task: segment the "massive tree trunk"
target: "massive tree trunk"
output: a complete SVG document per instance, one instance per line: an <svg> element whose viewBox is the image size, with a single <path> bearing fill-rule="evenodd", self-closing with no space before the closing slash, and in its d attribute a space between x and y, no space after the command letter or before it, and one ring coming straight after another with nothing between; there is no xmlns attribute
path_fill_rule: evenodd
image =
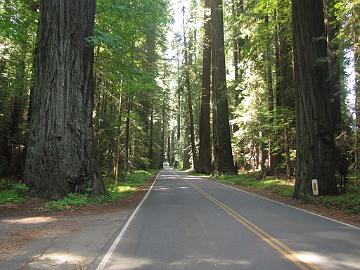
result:
<svg viewBox="0 0 360 270"><path fill-rule="evenodd" d="M105 188L97 167L94 155L92 121L94 86L93 79L93 47L88 43L88 39L93 33L95 10L95 0L76 1L66 0L50 1L42 0L40 7L40 26L38 52L36 63L36 85L32 99L32 115L29 145L27 151L24 179L31 189L32 193L45 198L57 199L71 192L86 192L90 186L93 194L105 194Z"/></svg>
<svg viewBox="0 0 360 270"><path fill-rule="evenodd" d="M213 89L216 101L216 132L218 147L218 172L233 172L235 171L234 167L231 142L229 121L228 100L226 81L225 59L224 48L224 36L223 17L222 0L211 0L211 17L212 29L211 33L212 47L212 61L213 81L214 85Z"/></svg>
<svg viewBox="0 0 360 270"><path fill-rule="evenodd" d="M210 132L210 98L211 76L211 54L210 33L211 29L210 14L210 0L205 0L204 21L204 28L205 30L203 44L203 63L202 86L201 108L200 117L200 129L199 127L200 135L199 158L197 172L204 173L211 173L211 155Z"/></svg>
<svg viewBox="0 0 360 270"><path fill-rule="evenodd" d="M213 94L211 95L212 107L212 136L213 140L212 142L213 148L212 146L213 151L212 152L213 154L212 171L218 171L218 167L219 153L218 148L217 133L217 129L216 108L216 104L215 95ZM214 89L212 86L212 93L214 93ZM212 80L213 82L213 77Z"/></svg>
<svg viewBox="0 0 360 270"><path fill-rule="evenodd" d="M324 20L324 8L322 0L294 0L292 4L293 14L293 24L296 86L297 146L297 158L296 181L295 185L294 196L298 196L301 192L307 195L312 195L312 188L311 179L317 179L319 184L319 194L333 194L337 193L334 161L334 117L331 104L331 91L329 87L329 71L327 59L327 45Z"/></svg>

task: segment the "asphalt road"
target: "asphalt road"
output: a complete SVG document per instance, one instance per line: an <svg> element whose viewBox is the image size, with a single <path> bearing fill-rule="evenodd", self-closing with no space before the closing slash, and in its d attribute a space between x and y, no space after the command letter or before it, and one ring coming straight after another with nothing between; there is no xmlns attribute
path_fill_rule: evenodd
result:
<svg viewBox="0 0 360 270"><path fill-rule="evenodd" d="M108 248L89 269L106 270L141 270L184 269L194 270L225 269L277 270L354 269L360 269L360 229L315 215L197 177L188 175L171 169L166 169L161 171L152 189L142 204L116 239L111 241Z"/></svg>

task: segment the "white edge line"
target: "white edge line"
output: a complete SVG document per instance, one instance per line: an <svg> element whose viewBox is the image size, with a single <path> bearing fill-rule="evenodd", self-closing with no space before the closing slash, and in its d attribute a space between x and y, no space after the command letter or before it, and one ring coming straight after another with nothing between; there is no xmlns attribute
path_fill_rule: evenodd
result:
<svg viewBox="0 0 360 270"><path fill-rule="evenodd" d="M297 207L281 202L268 198L249 192L242 190L239 188L231 186L221 183L217 181L211 180L213 182L220 185L234 189L241 192L255 196L278 204L282 205L308 213L337 223L350 227L354 229L360 230L360 227L353 225L331 218L303 209Z"/></svg>
<svg viewBox="0 0 360 270"><path fill-rule="evenodd" d="M211 180L211 178L207 178L205 177L199 176L199 178L210 181L219 185L221 185L238 191L257 197L273 202L278 204L292 208L310 214L338 223L352 228L355 229L360 230L360 227L353 225L331 218L303 209L297 207L281 202L259 195L246 191L236 187L227 185L222 183L217 180Z"/></svg>
<svg viewBox="0 0 360 270"><path fill-rule="evenodd" d="M132 214L118 235L109 249L101 261L96 269L97 270L103 270L112 255L112 254L119 243L123 237L127 229L137 213L146 199L153 188L154 185L160 173L160 172L156 175L155 179L150 188L145 195L142 200L133 212Z"/></svg>

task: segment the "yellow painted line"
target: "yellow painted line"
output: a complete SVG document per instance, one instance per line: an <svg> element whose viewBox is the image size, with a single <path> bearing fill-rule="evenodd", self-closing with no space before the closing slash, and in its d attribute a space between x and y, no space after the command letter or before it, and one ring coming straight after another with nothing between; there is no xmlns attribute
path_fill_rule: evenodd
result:
<svg viewBox="0 0 360 270"><path fill-rule="evenodd" d="M230 207L219 201L208 193L203 190L199 187L185 179L181 179L191 186L201 194L216 205L222 209L236 220L243 225L252 232L269 245L276 250L291 262L296 265L299 269L304 270L321 270L318 266L314 264L309 262L299 261L297 253L287 246L282 242L274 237L270 235L238 213Z"/></svg>

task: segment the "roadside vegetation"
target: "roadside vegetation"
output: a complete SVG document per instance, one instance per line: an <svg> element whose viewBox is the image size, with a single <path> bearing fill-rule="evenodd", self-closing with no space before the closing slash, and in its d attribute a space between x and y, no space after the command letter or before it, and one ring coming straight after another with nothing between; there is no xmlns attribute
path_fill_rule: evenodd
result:
<svg viewBox="0 0 360 270"><path fill-rule="evenodd" d="M90 191L88 194L75 194L71 193L61 199L48 202L45 205L45 209L53 211L62 211L66 209L70 209L73 207L78 207L99 204L97 205L112 203L120 200L130 195L142 187L150 177L155 176L158 170L152 170L146 171L142 170L138 170L129 174L115 187L114 182L113 176L105 179L107 194L104 195L92 196Z"/></svg>
<svg viewBox="0 0 360 270"><path fill-rule="evenodd" d="M26 201L28 189L24 184L14 183L12 181L5 179L1 179L0 184L0 205L10 203L22 203Z"/></svg>
<svg viewBox="0 0 360 270"><path fill-rule="evenodd" d="M227 185L249 188L253 188L273 194L283 198L290 198L293 196L294 182L287 180L273 177L273 176L260 179L259 180L258 173L246 173L238 175L224 174L215 176L215 179ZM360 187L355 188L353 184L349 183L349 187L347 191L338 195L310 196L299 198L308 203L320 206L324 206L330 208L334 208L342 210L347 213L352 214L360 214Z"/></svg>
<svg viewBox="0 0 360 270"><path fill-rule="evenodd" d="M61 199L57 200L49 201L44 204L44 208L51 211L61 211L75 207L79 207L91 205L98 205L116 202L132 194L143 186L151 177L155 176L158 170L150 170L146 171L142 170L138 170L128 174L116 187L114 184L114 177L109 177L105 179L107 194L104 195L92 196L90 190L88 194L79 194L71 193ZM23 184L14 184L8 183L1 186L0 193L0 205L9 204L9 203L16 204L24 203L28 197L28 188ZM9 182L9 180L3 180L3 182Z"/></svg>
<svg viewBox="0 0 360 270"><path fill-rule="evenodd" d="M293 196L318 204L339 208L352 213L359 213L359 190L340 182L338 175L345 176L351 171L360 172L360 103L350 100L360 100L360 4L359 0L313 1L291 0L231 0L178 1L160 0L114 0L78 1L77 9L62 9L64 0L55 1L37 0L0 1L0 178L17 179L0 189L0 205L27 202L27 194L36 194L41 198L63 199L46 203L46 209L57 210L116 201L133 192L141 185L142 173L128 174L139 169L154 170L162 168L164 161L174 167L206 174L218 174L221 181L274 193L285 198ZM320 197L313 197L311 179L317 179ZM101 172L114 172L115 177L110 179L95 177ZM124 183L113 185L121 175L128 175ZM227 176L226 173L250 172L239 176ZM277 179L274 175L296 180L290 182ZM51 20L60 16L64 23Z"/></svg>

